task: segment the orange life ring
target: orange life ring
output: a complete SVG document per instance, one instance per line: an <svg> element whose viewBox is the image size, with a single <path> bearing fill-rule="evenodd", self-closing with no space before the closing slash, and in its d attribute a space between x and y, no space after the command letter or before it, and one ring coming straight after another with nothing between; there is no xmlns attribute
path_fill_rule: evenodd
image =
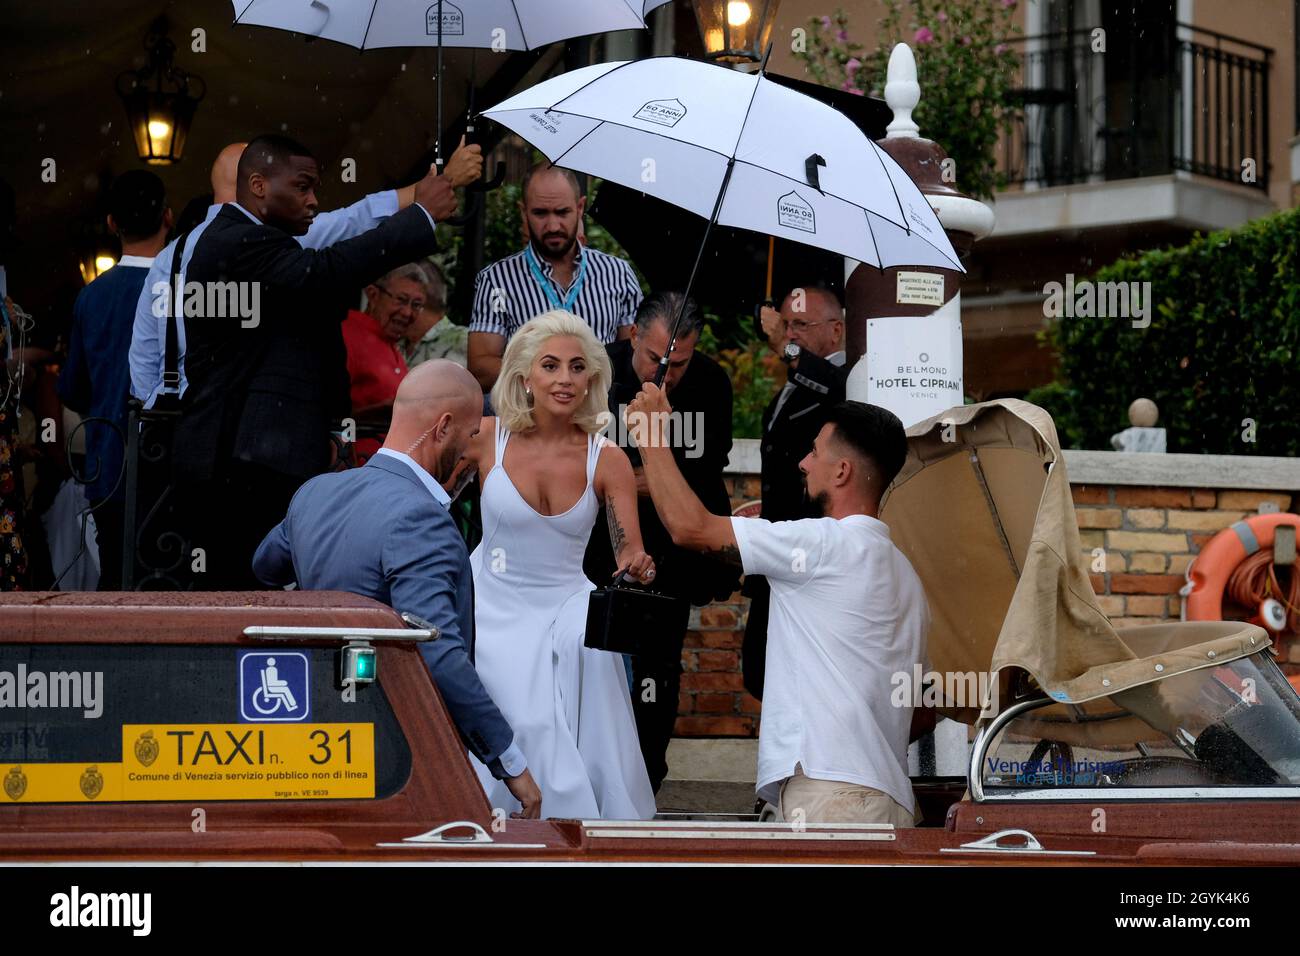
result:
<svg viewBox="0 0 1300 956"><path fill-rule="evenodd" d="M1258 514L1239 521L1220 532L1200 551L1186 572L1187 583L1182 592L1185 598L1184 617L1190 621L1221 620L1224 591L1232 571L1250 555L1273 544L1276 527L1286 524L1300 529L1300 514L1280 513Z"/></svg>

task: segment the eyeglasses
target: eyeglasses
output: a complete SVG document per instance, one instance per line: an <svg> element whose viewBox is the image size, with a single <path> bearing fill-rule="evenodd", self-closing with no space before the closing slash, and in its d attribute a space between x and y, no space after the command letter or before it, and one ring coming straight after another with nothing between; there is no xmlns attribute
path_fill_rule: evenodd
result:
<svg viewBox="0 0 1300 956"><path fill-rule="evenodd" d="M421 299L412 299L405 295L394 296L388 289L376 283L377 288L386 295L395 300L399 306L418 312L424 310L426 306L425 300Z"/></svg>
<svg viewBox="0 0 1300 956"><path fill-rule="evenodd" d="M802 332L819 325L826 324L830 320L820 320L812 321L799 319L790 320L786 323L788 328L796 332Z"/></svg>

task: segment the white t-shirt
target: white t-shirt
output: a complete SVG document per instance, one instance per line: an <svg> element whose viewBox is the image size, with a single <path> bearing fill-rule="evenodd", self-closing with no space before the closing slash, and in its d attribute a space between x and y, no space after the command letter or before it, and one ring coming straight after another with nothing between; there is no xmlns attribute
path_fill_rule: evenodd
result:
<svg viewBox="0 0 1300 956"><path fill-rule="evenodd" d="M861 784L885 792L904 808L915 810L906 759L912 709L891 705L892 675L912 672L913 665L923 661L930 616L921 582L907 559L891 541L886 524L867 515L774 522L737 516L731 519L745 573L766 575L771 591L759 748L757 789L759 797L776 804L780 784L800 764L808 777Z"/></svg>

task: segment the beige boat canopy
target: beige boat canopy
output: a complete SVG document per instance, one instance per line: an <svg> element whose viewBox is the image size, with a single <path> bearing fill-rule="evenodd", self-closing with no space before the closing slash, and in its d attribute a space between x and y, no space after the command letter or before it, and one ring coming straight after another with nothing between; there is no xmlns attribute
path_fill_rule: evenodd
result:
<svg viewBox="0 0 1300 956"><path fill-rule="evenodd" d="M1027 672L1046 694L1060 702L1082 703L1199 668L1219 665L1267 648L1270 639L1262 628L1242 622L1184 622L1115 629L1100 608L1089 578L1091 559L1082 550L1066 468L1052 419L1043 409L1023 401L1007 399L954 408L908 428L909 456L882 503L881 516L924 583L933 618L928 640L928 668L942 675L992 673L1015 667ZM947 697L942 713L972 723L978 712Z"/></svg>

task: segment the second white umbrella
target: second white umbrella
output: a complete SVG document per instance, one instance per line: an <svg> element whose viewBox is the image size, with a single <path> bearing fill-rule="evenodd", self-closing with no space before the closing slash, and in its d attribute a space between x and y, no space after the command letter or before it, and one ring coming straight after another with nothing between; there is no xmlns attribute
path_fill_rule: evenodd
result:
<svg viewBox="0 0 1300 956"><path fill-rule="evenodd" d="M483 112L536 146L552 162L650 194L716 222L808 244L884 268L894 266L930 266L964 271L933 210L908 175L849 119L833 108L757 75L675 56L588 66L545 81Z"/></svg>

